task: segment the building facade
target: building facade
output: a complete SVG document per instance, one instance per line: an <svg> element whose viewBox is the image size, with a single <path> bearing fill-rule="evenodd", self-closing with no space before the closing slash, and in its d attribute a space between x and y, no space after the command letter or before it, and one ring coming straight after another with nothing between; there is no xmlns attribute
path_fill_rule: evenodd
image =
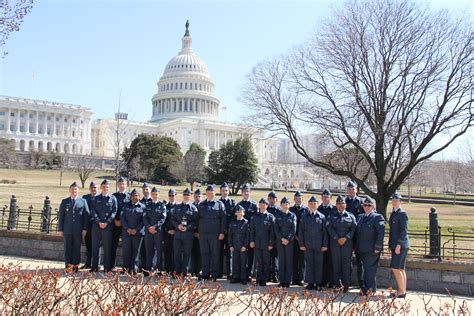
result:
<svg viewBox="0 0 474 316"><path fill-rule="evenodd" d="M92 112L90 109L76 105L54 102L4 96L0 96L0 138L10 139L14 145L16 150L21 152L30 151L35 151L52 152L83 155L91 153L91 120Z"/></svg>

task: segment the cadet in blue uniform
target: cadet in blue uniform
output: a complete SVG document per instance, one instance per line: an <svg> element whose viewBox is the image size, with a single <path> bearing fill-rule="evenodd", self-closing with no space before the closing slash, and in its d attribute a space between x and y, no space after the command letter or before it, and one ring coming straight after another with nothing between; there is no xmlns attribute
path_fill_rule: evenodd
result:
<svg viewBox="0 0 474 316"><path fill-rule="evenodd" d="M228 228L231 221L234 217L235 201L229 197L229 193L230 193L228 184L224 182L220 188L221 197L219 200L224 204L226 215L226 229L224 233L224 239L221 243L221 256L219 256L220 260L219 272L219 276L222 277L223 274L227 276L227 279L231 279L231 264L230 262L231 256L230 252L228 248L228 242L227 238L228 232Z"/></svg>
<svg viewBox="0 0 474 316"><path fill-rule="evenodd" d="M220 243L224 238L224 232L226 228L226 216L224 206L222 202L214 199L215 197L215 191L214 186L211 185L206 188L206 200L201 203L198 210L199 217L199 221L198 225L202 264L202 277L205 281L212 277L213 281L217 280L219 271L219 247Z"/></svg>
<svg viewBox="0 0 474 316"><path fill-rule="evenodd" d="M241 205L245 211L244 218L250 222L253 215L258 212L258 206L256 202L250 199L251 189L249 184L244 184L242 187L242 200L236 204ZM248 247L247 258L247 276L249 281L252 274L254 259L254 249Z"/></svg>
<svg viewBox="0 0 474 316"><path fill-rule="evenodd" d="M101 194L96 196L92 201L91 217L92 223L92 263L91 272L97 272L99 263L99 248L102 243L104 258L104 268L105 272L109 272L111 269L111 257L112 235L113 222L118 208L117 200L114 196L109 194L110 187L107 179L101 182Z"/></svg>
<svg viewBox="0 0 474 316"><path fill-rule="evenodd" d="M353 247L353 238L355 233L357 222L353 214L346 211L345 208L346 204L344 198L339 195L336 201L337 212L331 215L327 221L327 230L329 234L330 244L334 274L334 280L333 284L336 286L343 286L343 291L347 292L350 284L351 258Z"/></svg>
<svg viewBox="0 0 474 316"><path fill-rule="evenodd" d="M176 205L177 205L176 200L176 190L171 188L168 192L168 198L169 200L167 204L166 203L167 214L164 226L165 233L164 234L164 245L163 250L164 268L167 273L173 273L174 269L173 240L175 232L171 222L173 210Z"/></svg>
<svg viewBox="0 0 474 316"><path fill-rule="evenodd" d="M348 181L346 189L347 194L346 201L346 211L351 213L355 216L356 220L360 214L364 214L363 204L363 200L357 196L357 185L352 181ZM362 266L361 260L358 254L356 252L355 256L356 260L357 278L359 287L362 287L364 284ZM351 266L351 276L352 274L352 264Z"/></svg>
<svg viewBox="0 0 474 316"><path fill-rule="evenodd" d="M143 219L145 227L145 244L147 257L145 267L146 271L145 276L150 272L154 271L158 273L161 269L163 244L164 228L164 224L167 216L165 204L159 200L159 189L153 186L151 193L152 201L146 206Z"/></svg>
<svg viewBox="0 0 474 316"><path fill-rule="evenodd" d="M266 281L278 282L279 268L278 247L273 247L270 253L270 278ZM277 205L278 199L276 192L272 191L268 194L268 203L267 211L275 217L275 221L281 214L281 208Z"/></svg>
<svg viewBox="0 0 474 316"><path fill-rule="evenodd" d="M297 220L296 215L289 211L289 201L285 196L281 201L281 208L280 215L275 218L275 243L278 249L279 275L280 287L289 287L292 279L293 265L294 237L295 239Z"/></svg>
<svg viewBox="0 0 474 316"><path fill-rule="evenodd" d="M328 250L324 252L323 257L324 257L323 262L323 272L322 285L329 288L333 287L332 283L334 278L332 266L331 250L328 243ZM331 191L327 189L324 189L321 196L323 202L319 205L317 210L325 216L326 220L330 217L330 215L337 212L336 206L332 205L331 199L332 195Z"/></svg>
<svg viewBox="0 0 474 316"><path fill-rule="evenodd" d="M363 277L364 283L361 289L361 295L366 295L370 292L376 292L376 273L378 268L381 250L382 250L383 244L385 225L385 221L382 215L376 212L374 207L375 201L368 196L365 200L363 206L366 213L359 215L355 238L356 245L355 250L360 258L362 263Z"/></svg>
<svg viewBox="0 0 474 316"><path fill-rule="evenodd" d="M117 200L118 206L117 213L115 217L113 230L112 235L113 235L112 244L111 258L112 270L116 264L116 255L120 237L121 237L122 228L121 225L120 217L122 210L124 204L130 200L130 195L127 191L127 183L123 177L119 177L117 183L118 181L118 191L113 194Z"/></svg>
<svg viewBox="0 0 474 316"><path fill-rule="evenodd" d="M198 221L198 212L196 207L192 204L191 199L192 191L186 188L183 193L183 202L175 207L172 214L172 224L176 232L173 240L175 274L177 275L186 276L188 272L189 263L191 256L194 234Z"/></svg>
<svg viewBox="0 0 474 316"><path fill-rule="evenodd" d="M299 227L302 216L309 210L303 203L303 195L300 191L296 191L294 195L294 200L295 204L291 207L290 207L289 211L296 215L297 219L297 223L295 237L294 245L293 264L293 280L292 284L295 285L302 286L303 284L304 273L305 267L304 252L300 250L299 242L298 238Z"/></svg>
<svg viewBox="0 0 474 316"><path fill-rule="evenodd" d="M59 209L58 230L63 237L64 241L65 263L66 268L72 268L72 272L77 272L81 257L81 244L82 238L87 234L87 223L89 215L89 209L86 200L78 197L78 186L76 182L73 182L69 188L70 197L62 200Z"/></svg>
<svg viewBox="0 0 474 316"><path fill-rule="evenodd" d="M407 278L405 268L409 247L410 245L408 237L408 217L406 212L400 207L401 203L401 196L396 193L392 195L392 212L389 219L390 228L389 241L389 248L391 251L391 260L390 267L397 283L397 291L395 295L400 298L405 298L406 294L406 290Z"/></svg>
<svg viewBox="0 0 474 316"><path fill-rule="evenodd" d="M191 272L193 276L195 276L199 277L199 274L201 270L201 256L200 254L199 235L197 227L194 234L193 243L193 245L191 259ZM196 189L194 193L194 199L193 204L198 210L200 204L202 200L202 194L200 190L201 189Z"/></svg>
<svg viewBox="0 0 474 316"><path fill-rule="evenodd" d="M145 207L151 203L152 201L151 193L151 189L150 185L146 182L144 182L142 188L143 198L139 201L146 206ZM145 268L147 255L146 254L146 247L141 247L140 250L139 271L142 272Z"/></svg>
<svg viewBox="0 0 474 316"><path fill-rule="evenodd" d="M128 273L133 274L137 273L138 263L138 258L144 235L144 223L143 218L146 206L139 201L139 194L137 190L133 189L130 195L130 201L125 203L123 207L121 216L122 232L122 243L123 261L124 268Z"/></svg>
<svg viewBox="0 0 474 316"><path fill-rule="evenodd" d="M229 226L228 239L229 248L232 255L232 277L231 283L236 283L247 284L246 255L247 253L250 235L250 226L248 220L244 218L245 209L240 205L236 206L235 214L236 218L232 220Z"/></svg>
<svg viewBox="0 0 474 316"><path fill-rule="evenodd" d="M307 283L306 289L309 290L315 289L319 290L323 280L323 253L327 251L328 247L328 235L326 231L326 217L321 213L317 211L318 206L316 197L312 196L309 200L309 210L303 216L301 220L299 234L300 248L305 254L306 268L305 279Z"/></svg>
<svg viewBox="0 0 474 316"><path fill-rule="evenodd" d="M266 283L270 275L270 253L274 246L274 242L275 238L274 233L275 217L267 211L268 203L266 199L262 198L259 202L259 213L254 214L250 222L250 247L254 249L255 253L255 264L257 272L256 279L259 286L266 286Z"/></svg>
<svg viewBox="0 0 474 316"><path fill-rule="evenodd" d="M82 269L91 269L92 265L92 223L90 214L92 207L92 201L97 194L97 185L93 180L89 186L90 193L83 196L87 203L89 210L89 215L87 220L86 227L87 232L84 239L86 248L86 260L84 265L79 268Z"/></svg>

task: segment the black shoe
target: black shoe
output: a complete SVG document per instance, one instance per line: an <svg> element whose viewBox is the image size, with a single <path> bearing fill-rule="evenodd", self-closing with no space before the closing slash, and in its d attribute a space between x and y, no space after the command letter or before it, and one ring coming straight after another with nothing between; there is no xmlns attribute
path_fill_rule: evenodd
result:
<svg viewBox="0 0 474 316"><path fill-rule="evenodd" d="M233 280L233 276L231 275L227 275L227 279L229 280Z"/></svg>
<svg viewBox="0 0 474 316"><path fill-rule="evenodd" d="M303 282L301 281L293 281L292 285L299 286L303 286Z"/></svg>
<svg viewBox="0 0 474 316"><path fill-rule="evenodd" d="M245 280L243 280L239 282L243 285L247 285L247 281Z"/></svg>
<svg viewBox="0 0 474 316"><path fill-rule="evenodd" d="M230 282L232 284L238 283L241 281L237 279L231 279Z"/></svg>
<svg viewBox="0 0 474 316"><path fill-rule="evenodd" d="M284 287L287 288L291 287L290 286L290 283L284 283Z"/></svg>
<svg viewBox="0 0 474 316"><path fill-rule="evenodd" d="M315 289L315 287L313 283L308 283L308 285L304 288L307 290L311 290Z"/></svg>
<svg viewBox="0 0 474 316"><path fill-rule="evenodd" d="M91 273L97 273L98 272L98 268L92 268L88 271Z"/></svg>
<svg viewBox="0 0 474 316"><path fill-rule="evenodd" d="M343 291L342 289L343 293L347 293L349 291L349 287L347 286L343 287Z"/></svg>
<svg viewBox="0 0 474 316"><path fill-rule="evenodd" d="M87 269L91 269L91 266L85 264L80 267L78 268L82 270Z"/></svg>
<svg viewBox="0 0 474 316"><path fill-rule="evenodd" d="M266 286L266 281L259 281L258 284L260 286Z"/></svg>
<svg viewBox="0 0 474 316"><path fill-rule="evenodd" d="M217 277L212 277L211 280L213 282L217 282Z"/></svg>
<svg viewBox="0 0 474 316"><path fill-rule="evenodd" d="M278 284L278 287L282 287L281 288L285 287L285 283L282 283L282 282Z"/></svg>
<svg viewBox="0 0 474 316"><path fill-rule="evenodd" d="M322 289L323 288L319 285L316 285L315 288L316 291L321 291Z"/></svg>
<svg viewBox="0 0 474 316"><path fill-rule="evenodd" d="M271 277L271 282L276 283L278 283L278 281L279 283L278 278L274 277L272 279Z"/></svg>

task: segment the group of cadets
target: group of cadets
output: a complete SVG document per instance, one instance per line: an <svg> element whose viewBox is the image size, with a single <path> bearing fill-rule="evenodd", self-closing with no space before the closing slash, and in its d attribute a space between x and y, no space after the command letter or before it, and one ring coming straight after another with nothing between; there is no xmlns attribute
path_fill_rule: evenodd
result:
<svg viewBox="0 0 474 316"><path fill-rule="evenodd" d="M225 275L233 283L246 284L254 276L258 285L264 286L269 282L279 282L280 288L307 283L306 289L320 289L324 287L338 287L347 292L351 279L353 250L356 257L358 282L363 294L376 290L375 277L383 244L385 223L383 216L375 211L374 202L370 197L363 200L356 195L357 187L351 180L347 185L347 197L338 196L333 206L330 190L322 191L322 204L312 195L306 207L303 203L303 195L298 190L294 195L294 204L290 207L290 200L284 196L278 204L278 195L272 191L257 203L250 198L252 188L246 183L242 188L242 200L237 203L229 197L229 186L225 183L220 186L221 198L216 200L214 186L207 186L204 199L199 189L194 192L184 189L181 203L176 203L177 193L173 188L168 193L168 202L160 201L160 190L145 183L142 188L142 199L137 189L128 192L126 180L118 178L118 192L111 194L108 180L101 182L99 193L96 183L90 182L90 193L79 199L77 183L73 183L69 189L70 197L61 202L59 217L59 230L64 236L66 266L74 271L78 271L81 241L84 237L87 253L86 261L82 269L98 272L101 246L104 271L108 272L115 268L118 243L122 239L123 270L133 274L141 270L145 274L167 272L182 276L193 274L204 280L214 280Z"/></svg>

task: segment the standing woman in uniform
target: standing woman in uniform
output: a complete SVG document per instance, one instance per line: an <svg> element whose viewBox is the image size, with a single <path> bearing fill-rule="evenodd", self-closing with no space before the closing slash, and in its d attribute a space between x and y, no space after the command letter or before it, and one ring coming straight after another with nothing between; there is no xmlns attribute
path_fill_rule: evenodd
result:
<svg viewBox="0 0 474 316"><path fill-rule="evenodd" d="M392 212L389 219L390 228L389 241L389 248L391 251L391 262L390 266L397 284L397 291L393 296L400 298L405 298L406 294L407 278L405 268L409 246L408 231L408 218L406 212L400 207L401 203L401 196L396 193L392 195Z"/></svg>

